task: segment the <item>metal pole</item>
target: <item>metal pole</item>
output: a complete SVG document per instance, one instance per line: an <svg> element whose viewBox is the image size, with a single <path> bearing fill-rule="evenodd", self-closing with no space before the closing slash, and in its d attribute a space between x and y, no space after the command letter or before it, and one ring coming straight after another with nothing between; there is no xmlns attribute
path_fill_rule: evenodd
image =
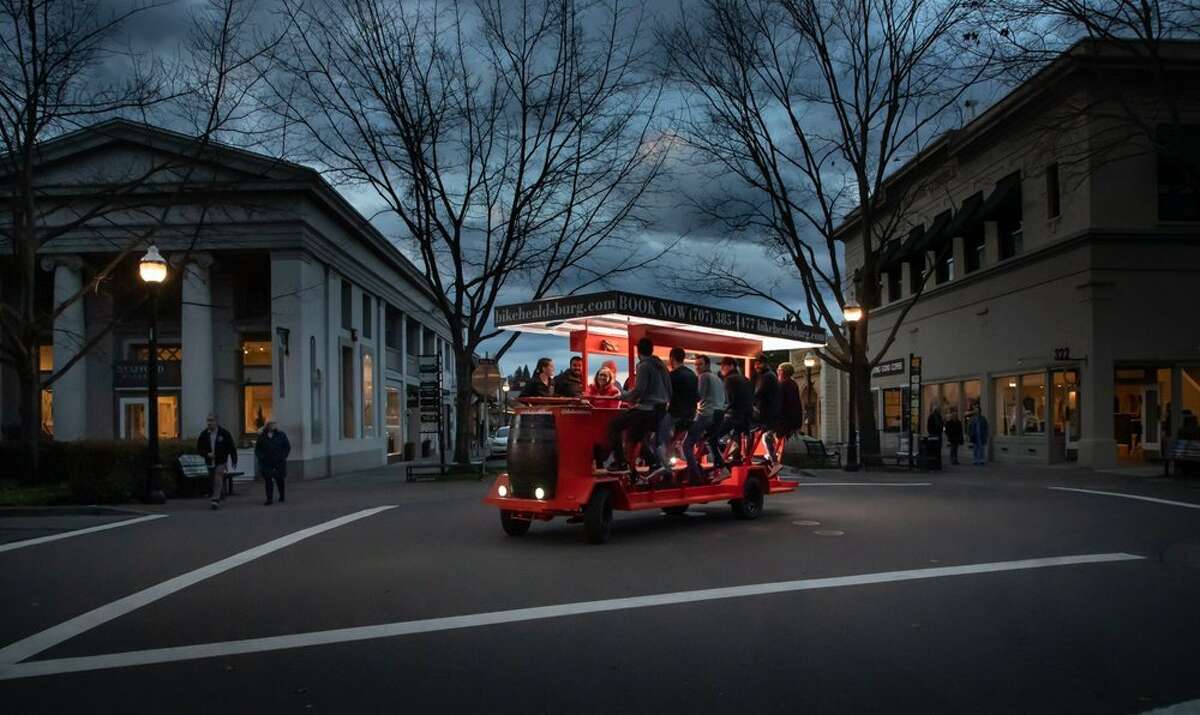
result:
<svg viewBox="0 0 1200 715"><path fill-rule="evenodd" d="M811 367L805 366L806 380L806 403L805 407L816 404L813 393L813 385L811 377ZM813 420L812 415L807 414L806 408L805 420L807 423L807 435L813 438Z"/></svg>
<svg viewBox="0 0 1200 715"><path fill-rule="evenodd" d="M145 498L147 503L160 504L165 503L165 496L159 485L160 458L158 428L158 334L157 318L159 286L152 283L148 285L150 293L150 317L149 346L147 360L147 428L148 436L146 493Z"/></svg>
<svg viewBox="0 0 1200 715"><path fill-rule="evenodd" d="M849 380L849 402L848 413L849 419L846 471L855 471L859 470L857 436L857 424L856 376L858 364L855 336L856 330L856 322L851 321L848 328L851 352L851 360Z"/></svg>

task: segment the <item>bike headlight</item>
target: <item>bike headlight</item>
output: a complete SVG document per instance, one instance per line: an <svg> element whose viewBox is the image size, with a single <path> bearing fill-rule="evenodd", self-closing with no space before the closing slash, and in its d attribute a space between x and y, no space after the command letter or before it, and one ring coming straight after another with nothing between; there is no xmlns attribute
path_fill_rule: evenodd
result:
<svg viewBox="0 0 1200 715"><path fill-rule="evenodd" d="M498 486L497 490L498 496L502 497L507 497L508 493L508 487L502 484Z"/></svg>
<svg viewBox="0 0 1200 715"><path fill-rule="evenodd" d="M536 499L541 500L545 498L545 490L541 487L537 487L534 491L534 495Z"/></svg>

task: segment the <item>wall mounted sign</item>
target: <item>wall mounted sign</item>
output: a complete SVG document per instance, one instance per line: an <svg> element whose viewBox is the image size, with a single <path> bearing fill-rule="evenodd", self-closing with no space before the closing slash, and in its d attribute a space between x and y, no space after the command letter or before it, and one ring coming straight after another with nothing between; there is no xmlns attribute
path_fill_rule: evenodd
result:
<svg viewBox="0 0 1200 715"><path fill-rule="evenodd" d="M904 374L905 368L905 362L903 358L880 362L872 371L872 377L885 377L895 375Z"/></svg>
<svg viewBox="0 0 1200 715"><path fill-rule="evenodd" d="M113 388L147 388L147 365L145 360L131 360L113 362ZM157 361L158 386L161 388L177 388L181 386L181 361Z"/></svg>

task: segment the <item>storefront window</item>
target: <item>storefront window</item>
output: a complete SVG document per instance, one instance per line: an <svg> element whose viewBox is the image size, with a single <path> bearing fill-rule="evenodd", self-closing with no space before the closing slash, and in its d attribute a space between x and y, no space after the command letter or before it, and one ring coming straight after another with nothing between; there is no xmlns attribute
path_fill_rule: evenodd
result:
<svg viewBox="0 0 1200 715"><path fill-rule="evenodd" d="M1052 373L1052 377L1054 386L1053 391L1052 418L1055 435L1065 436L1067 443L1079 440L1081 423L1079 408L1079 381L1077 371L1073 370Z"/></svg>
<svg viewBox="0 0 1200 715"><path fill-rule="evenodd" d="M1021 410L1022 434L1030 434L1045 433L1045 373L1034 373L1021 376Z"/></svg>
<svg viewBox="0 0 1200 715"><path fill-rule="evenodd" d="M964 408L968 414L974 410L981 410L981 381L977 380L971 380L963 382L963 402Z"/></svg>
<svg viewBox="0 0 1200 715"><path fill-rule="evenodd" d="M899 432L902 425L903 397L901 388L883 389L883 432Z"/></svg>
<svg viewBox="0 0 1200 715"><path fill-rule="evenodd" d="M933 409L936 408L941 409L941 388L944 386L937 384L927 384L922 386L922 394L921 407L922 419L926 420ZM920 427L925 427L923 423Z"/></svg>
<svg viewBox="0 0 1200 715"><path fill-rule="evenodd" d="M362 355L362 421L364 437L373 437L375 424L374 415L374 381L373 358L371 353L364 351Z"/></svg>
<svg viewBox="0 0 1200 715"><path fill-rule="evenodd" d="M42 372L48 372L53 370L53 345L39 345L39 370Z"/></svg>
<svg viewBox="0 0 1200 715"><path fill-rule="evenodd" d="M1018 393L1018 376L1006 376L998 378L994 381L995 389L995 426L997 434L1006 435L1015 435L1019 434L1017 397Z"/></svg>
<svg viewBox="0 0 1200 715"><path fill-rule="evenodd" d="M962 412L961 399L961 383L946 383L942 385L941 404L943 419L949 418L952 411L958 412L960 417Z"/></svg>
<svg viewBox="0 0 1200 715"><path fill-rule="evenodd" d="M243 433L248 435L259 431L273 417L273 400L272 385L267 384L263 385L243 385Z"/></svg>
<svg viewBox="0 0 1200 715"><path fill-rule="evenodd" d="M53 414L53 394L51 389L41 389L41 410L42 432L44 437L52 437L54 425Z"/></svg>

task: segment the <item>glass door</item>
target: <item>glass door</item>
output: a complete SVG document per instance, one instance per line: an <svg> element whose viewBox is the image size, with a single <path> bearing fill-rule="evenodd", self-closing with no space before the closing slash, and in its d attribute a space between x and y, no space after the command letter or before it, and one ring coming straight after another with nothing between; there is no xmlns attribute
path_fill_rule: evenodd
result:
<svg viewBox="0 0 1200 715"><path fill-rule="evenodd" d="M1159 385L1144 385L1142 404L1142 449L1147 450L1160 451L1161 429L1160 431L1161 417L1160 392Z"/></svg>
<svg viewBox="0 0 1200 715"><path fill-rule="evenodd" d="M120 433L121 439L147 439L147 397L123 397L119 399ZM179 411L179 397L175 395L160 395L158 399L158 430L160 439L176 439L180 436Z"/></svg>

